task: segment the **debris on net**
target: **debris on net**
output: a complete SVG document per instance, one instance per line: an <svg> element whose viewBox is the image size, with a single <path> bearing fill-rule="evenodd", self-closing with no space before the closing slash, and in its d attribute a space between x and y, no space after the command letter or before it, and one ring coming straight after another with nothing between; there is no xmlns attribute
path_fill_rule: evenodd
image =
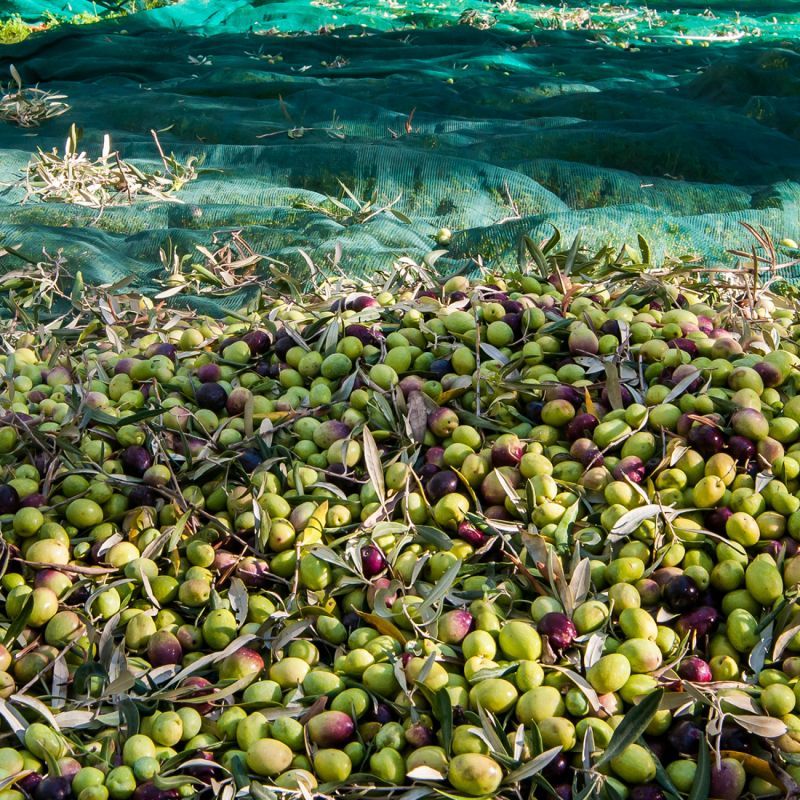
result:
<svg viewBox="0 0 800 800"><path fill-rule="evenodd" d="M155 131L151 131L164 167L164 172L147 172L122 159L117 150L112 150L109 135L104 136L101 155L95 159L78 149L79 133L73 123L62 155L55 147L51 152L39 149L28 165L23 183L27 191L25 199L35 198L45 202L67 203L101 209L111 206L132 203L142 195L161 201L182 202L172 195L197 177L198 158L191 156L183 164L171 153L168 157L162 150Z"/></svg>
<svg viewBox="0 0 800 800"><path fill-rule="evenodd" d="M36 127L49 120L66 113L71 107L64 101L68 98L64 95L39 89L38 86L32 87L24 87L19 71L12 64L10 70L13 82L4 87L0 83L0 120L23 127Z"/></svg>

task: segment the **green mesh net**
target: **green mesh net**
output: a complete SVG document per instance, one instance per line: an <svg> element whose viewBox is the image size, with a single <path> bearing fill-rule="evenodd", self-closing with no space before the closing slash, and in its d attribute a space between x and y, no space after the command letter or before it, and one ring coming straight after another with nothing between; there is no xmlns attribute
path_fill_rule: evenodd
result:
<svg viewBox="0 0 800 800"><path fill-rule="evenodd" d="M521 2L382 2L188 0L90 25L63 25L0 49L0 76L14 63L26 83L67 96L71 110L33 129L0 123L0 244L32 260L61 249L71 270L81 270L87 281L112 282L132 275L138 288L155 292L165 271L158 254L168 241L179 253L209 245L215 232L237 230L251 246L304 275L308 257L323 270L335 253L347 273L366 276L404 256L419 260L436 247L435 232L444 227L455 232L448 253L437 264L466 269L478 258L490 266L514 265L521 235L547 239L556 225L567 243L579 230L587 246L618 245L645 237L653 257L697 254L713 264L731 260L728 249L750 246L742 220L795 240L800 232L800 21L795 2L748 2L741 16L721 2L636 4L551 6ZM151 171L161 166L150 131L178 158L201 157L200 175L167 202L144 198L102 210L25 198L25 188L17 183L36 149L62 148L72 122L82 130L81 147L97 155L106 133L126 160ZM82 0L6 0L3 13L35 24L45 11L67 19L98 10ZM204 309L241 306L242 295L202 302ZM17 256L5 255L3 270L20 266Z"/></svg>

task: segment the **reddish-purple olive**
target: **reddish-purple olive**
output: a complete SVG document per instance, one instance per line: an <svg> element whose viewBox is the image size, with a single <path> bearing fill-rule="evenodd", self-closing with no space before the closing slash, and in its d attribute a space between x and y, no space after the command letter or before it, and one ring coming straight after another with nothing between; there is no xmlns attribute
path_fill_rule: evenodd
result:
<svg viewBox="0 0 800 800"><path fill-rule="evenodd" d="M552 648L558 652L571 646L577 635L576 627L570 618L564 614L559 612L549 612L540 619L537 626L537 630L542 636L546 636Z"/></svg>

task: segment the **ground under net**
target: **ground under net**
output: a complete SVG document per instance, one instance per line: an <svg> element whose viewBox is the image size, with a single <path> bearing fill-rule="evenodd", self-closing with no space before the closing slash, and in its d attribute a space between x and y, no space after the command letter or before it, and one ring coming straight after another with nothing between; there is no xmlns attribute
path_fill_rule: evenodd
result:
<svg viewBox="0 0 800 800"><path fill-rule="evenodd" d="M221 231L238 231L251 246L304 276L310 259L323 270L337 254L342 271L367 276L404 256L419 260L436 248L435 232L442 227L454 230L448 253L436 263L446 268L514 266L521 235L545 240L556 226L567 244L579 231L587 246L620 245L644 236L654 260L693 253L714 264L733 260L727 250L751 245L742 221L764 226L779 238L800 234L800 20L793 2L747 2L746 16L727 10L727 3L629 5L556 7L520 2L381 2L189 0L90 25L62 25L0 49L0 76L14 63L25 83L66 96L71 110L31 129L0 121L0 245L34 261L62 249L68 270L81 271L88 282L112 282L132 275L136 287L155 293L165 272L158 250L191 253ZM20 180L37 148L62 150L72 122L82 133L80 148L98 156L106 133L123 158L149 171L161 166L150 130L179 160L200 157L199 175L168 202L143 196L101 209L27 198ZM37 23L44 10L63 16L98 10L89 2L12 0L4 13ZM217 310L242 305L243 295L211 299L182 294L171 300ZM24 263L8 252L0 261L5 271Z"/></svg>

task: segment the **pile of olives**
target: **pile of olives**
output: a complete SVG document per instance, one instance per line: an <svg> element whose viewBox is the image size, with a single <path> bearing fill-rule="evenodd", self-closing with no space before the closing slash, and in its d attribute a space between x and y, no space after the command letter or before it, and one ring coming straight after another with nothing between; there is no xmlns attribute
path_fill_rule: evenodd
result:
<svg viewBox="0 0 800 800"><path fill-rule="evenodd" d="M764 292L748 305L634 277L584 285L560 273L549 279L518 274L378 291L271 300L258 311L221 320L166 311L50 335L8 327L0 363L0 566L0 800L161 800L183 797L403 796L512 797L674 800L690 794L722 800L786 795L800 778L800 331L794 306Z"/></svg>

